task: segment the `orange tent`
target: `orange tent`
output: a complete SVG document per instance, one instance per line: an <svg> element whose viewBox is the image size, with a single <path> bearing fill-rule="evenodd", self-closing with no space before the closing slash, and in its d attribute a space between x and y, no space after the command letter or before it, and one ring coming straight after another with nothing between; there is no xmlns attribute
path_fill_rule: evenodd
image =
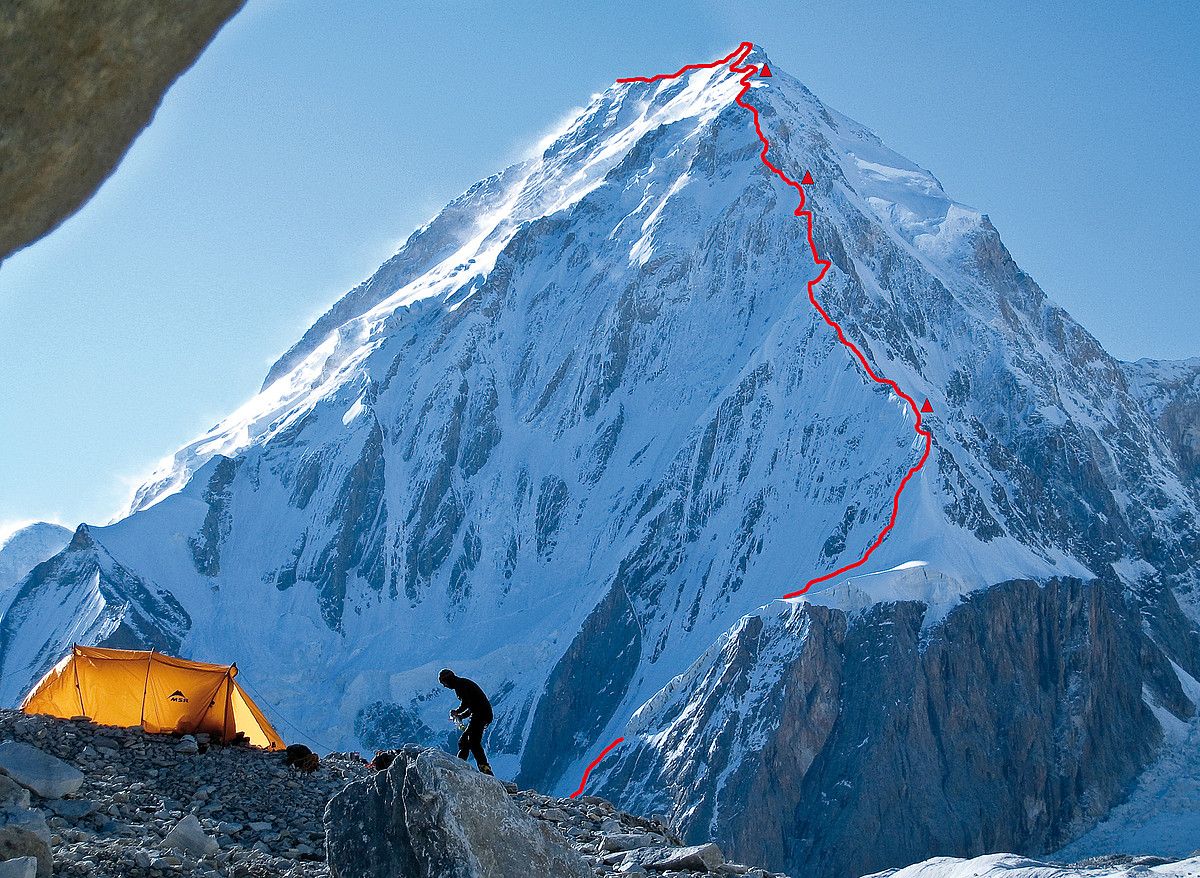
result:
<svg viewBox="0 0 1200 878"><path fill-rule="evenodd" d="M190 661L154 652L77 646L36 685L20 706L27 714L44 714L64 718L83 715L100 724L127 727L140 726L152 733L184 733L205 732L226 744L242 732L252 745L271 749L284 748L284 742L262 713L236 681L237 665L220 665Z"/></svg>

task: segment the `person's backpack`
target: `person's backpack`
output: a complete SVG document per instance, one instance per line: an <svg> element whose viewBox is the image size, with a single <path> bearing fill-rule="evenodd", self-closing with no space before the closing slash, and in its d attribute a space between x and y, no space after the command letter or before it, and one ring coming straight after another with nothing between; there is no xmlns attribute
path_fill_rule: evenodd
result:
<svg viewBox="0 0 1200 878"><path fill-rule="evenodd" d="M305 773L311 773L319 767L319 757L310 748L303 744L292 744L287 747L285 753L285 764Z"/></svg>
<svg viewBox="0 0 1200 878"><path fill-rule="evenodd" d="M398 751L394 750L384 750L380 751L376 751L374 758L367 766L376 771L383 771L387 769L395 759Z"/></svg>

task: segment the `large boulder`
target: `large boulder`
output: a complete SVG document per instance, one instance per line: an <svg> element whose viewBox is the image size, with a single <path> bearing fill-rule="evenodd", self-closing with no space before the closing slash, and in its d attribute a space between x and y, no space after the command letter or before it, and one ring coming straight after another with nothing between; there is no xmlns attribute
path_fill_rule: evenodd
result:
<svg viewBox="0 0 1200 878"><path fill-rule="evenodd" d="M29 856L37 861L36 878L50 878L53 870L50 843L50 831L41 811L12 807L0 808L0 862Z"/></svg>
<svg viewBox="0 0 1200 878"><path fill-rule="evenodd" d="M84 777L80 771L64 761L33 746L15 741L0 742L0 769L18 783L44 798L57 798L75 793L82 785Z"/></svg>
<svg viewBox="0 0 1200 878"><path fill-rule="evenodd" d="M22 786L6 775L0 773L0 809L7 808L17 808L21 809L30 807L31 802L29 790Z"/></svg>
<svg viewBox="0 0 1200 878"><path fill-rule="evenodd" d="M165 837L164 844L169 848L202 857L217 853L219 846L216 839L206 834L197 817L193 814L187 814L170 831Z"/></svg>
<svg viewBox="0 0 1200 878"><path fill-rule="evenodd" d="M328 858L332 878L508 878L519 875L535 875L541 878L591 878L591 870L554 830L524 814L510 799L501 782L444 753L410 746L401 750L387 771L352 783L330 801L325 814Z"/></svg>
<svg viewBox="0 0 1200 878"><path fill-rule="evenodd" d="M37 878L38 862L35 857L24 856L0 862L0 878Z"/></svg>
<svg viewBox="0 0 1200 878"><path fill-rule="evenodd" d="M639 847L627 850L624 856L617 858L609 857L604 861L612 864L618 871L629 872L639 869L655 872L671 872L682 871L706 873L717 872L725 862L723 854L717 844L711 843L686 847L666 846Z"/></svg>

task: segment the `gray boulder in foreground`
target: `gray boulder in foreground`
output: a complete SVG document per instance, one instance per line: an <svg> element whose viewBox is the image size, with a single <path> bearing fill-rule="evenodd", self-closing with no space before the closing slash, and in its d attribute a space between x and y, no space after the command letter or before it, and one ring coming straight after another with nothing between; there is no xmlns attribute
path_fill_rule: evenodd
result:
<svg viewBox="0 0 1200 878"><path fill-rule="evenodd" d="M0 808L29 808L31 803L29 790L17 783L6 775L0 773Z"/></svg>
<svg viewBox="0 0 1200 878"><path fill-rule="evenodd" d="M522 874L547 878L591 878L592 872L585 862L550 828L528 816L513 803L500 781L483 775L465 763L438 750L402 749L388 770L350 784L330 801L326 813L328 863L332 878L509 878Z"/></svg>
<svg viewBox="0 0 1200 878"><path fill-rule="evenodd" d="M42 813L36 810L9 807L0 809L0 862L32 857L36 863L35 875L39 878L50 878L53 868L50 844L51 837L49 829Z"/></svg>
<svg viewBox="0 0 1200 878"><path fill-rule="evenodd" d="M24 856L0 862L0 878L34 878L37 874L38 861L34 857Z"/></svg>
<svg viewBox="0 0 1200 878"><path fill-rule="evenodd" d="M28 744L15 741L0 742L0 768L18 783L44 798L59 798L76 792L82 785L84 776L78 769L54 756Z"/></svg>

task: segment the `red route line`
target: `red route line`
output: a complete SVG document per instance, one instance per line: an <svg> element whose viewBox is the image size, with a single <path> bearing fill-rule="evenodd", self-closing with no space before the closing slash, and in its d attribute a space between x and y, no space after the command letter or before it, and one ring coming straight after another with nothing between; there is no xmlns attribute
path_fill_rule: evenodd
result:
<svg viewBox="0 0 1200 878"><path fill-rule="evenodd" d="M888 387L909 405L915 417L914 431L924 439L924 450L919 460L907 470L894 493L889 520L858 560L807 581L801 588L783 595L784 599L795 598L807 592L812 586L836 577L865 564L872 554L883 542L896 524L901 496L908 483L925 465L931 453L932 435L922 424L922 411L912 396L902 390L896 382L877 374L859 347L854 344L816 298L813 288L823 279L832 263L820 256L814 240L812 212L805 208L806 194L802 184L791 178L768 158L770 143L761 127L759 110L743 99L751 89L751 81L759 72L758 64L740 64L753 49L753 43L744 40L732 53L714 62L688 65L671 74L660 74L649 77L630 77L617 79L617 83L651 83L676 78L691 70L716 68L727 64L731 72L743 75L739 81L743 89L734 97L737 104L752 114L755 132L762 145L760 160L780 180L799 194L799 203L793 214L806 220L808 242L815 264L821 266L817 276L807 282L808 299L825 322L835 331L838 341L852 353L867 374L874 382ZM618 738L606 747L585 771L579 788L571 797L581 794L591 772L606 755L625 739Z"/></svg>
<svg viewBox="0 0 1200 878"><path fill-rule="evenodd" d="M575 792L571 794L570 798L574 798L580 795L584 791L588 778L592 771L603 759L608 753L618 745L623 742L624 738L620 736L611 743L588 765L583 774L579 787Z"/></svg>

